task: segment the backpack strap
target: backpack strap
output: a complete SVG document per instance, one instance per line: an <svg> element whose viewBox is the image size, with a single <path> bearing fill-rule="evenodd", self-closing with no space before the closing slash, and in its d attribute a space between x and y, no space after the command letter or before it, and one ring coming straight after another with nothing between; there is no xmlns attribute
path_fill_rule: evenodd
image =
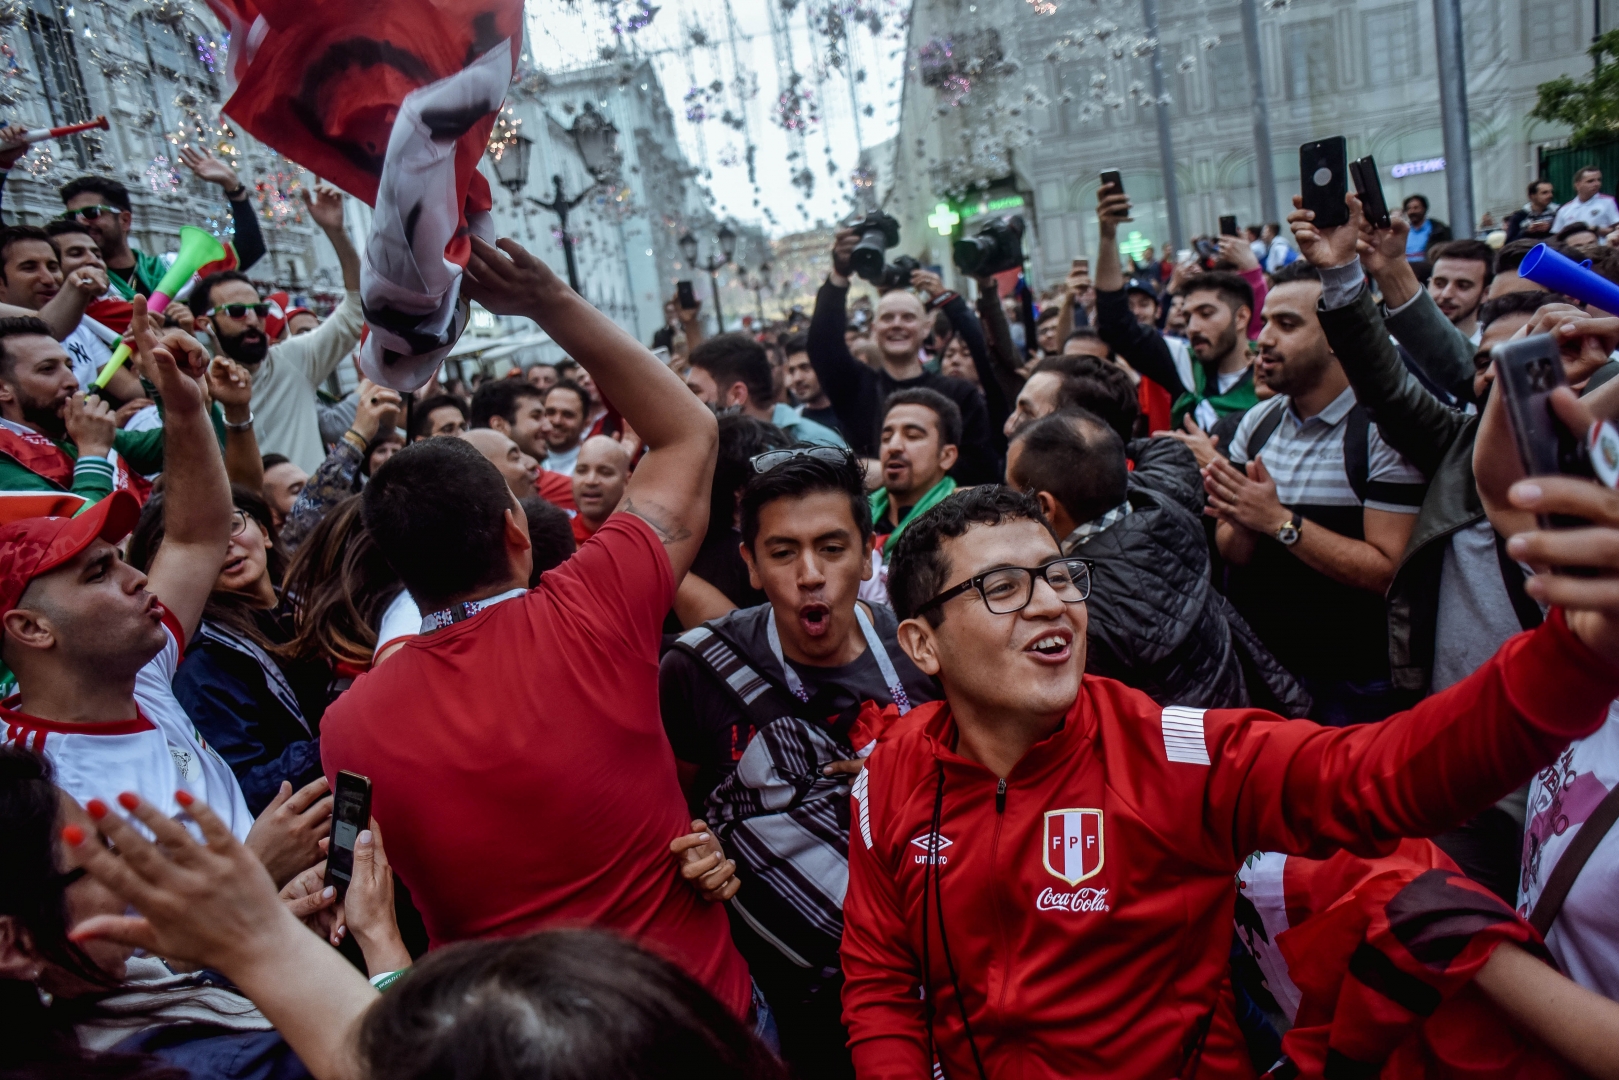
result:
<svg viewBox="0 0 1619 1080"><path fill-rule="evenodd" d="M1253 461L1271 438L1280 424L1287 405L1281 404L1273 407L1256 423L1245 444L1246 461Z"/></svg>
<svg viewBox="0 0 1619 1080"><path fill-rule="evenodd" d="M797 701L746 662L727 640L704 624L677 637L674 647L692 657L729 691L757 728L762 728L780 717L796 715L801 707Z"/></svg>
<svg viewBox="0 0 1619 1080"><path fill-rule="evenodd" d="M1525 588L1525 575L1520 565L1506 553L1505 537L1494 531L1494 545L1504 587L1522 629L1529 630L1540 626L1545 617L1538 604L1527 595Z"/></svg>
<svg viewBox="0 0 1619 1080"><path fill-rule="evenodd" d="M1364 407L1357 403L1347 415L1344 437L1344 465L1346 474L1352 489L1363 504L1367 496L1369 469L1369 440L1371 417Z"/></svg>
<svg viewBox="0 0 1619 1080"><path fill-rule="evenodd" d="M1616 785L1593 810L1557 862L1528 920L1543 939L1550 929L1575 881L1597 847L1619 819L1619 785Z"/></svg>

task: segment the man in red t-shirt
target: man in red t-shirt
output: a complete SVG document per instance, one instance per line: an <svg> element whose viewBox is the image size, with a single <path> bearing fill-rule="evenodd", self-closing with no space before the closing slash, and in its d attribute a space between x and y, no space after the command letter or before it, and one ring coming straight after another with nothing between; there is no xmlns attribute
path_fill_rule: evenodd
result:
<svg viewBox="0 0 1619 1080"><path fill-rule="evenodd" d="M322 755L327 775L350 769L373 780L373 813L388 837L390 855L425 920L431 943L519 934L557 925L595 925L620 931L681 965L738 1015L746 1015L751 989L747 968L731 942L725 911L683 881L670 848L691 826L658 710L657 681L661 623L704 535L717 440L716 421L667 368L514 242L501 240L506 255L475 239L463 291L492 312L530 316L587 367L649 445L619 509L578 553L528 587L532 560L526 517L495 469L463 440L434 439L407 446L378 470L365 490L364 521L424 614L423 632L355 683L322 718Z"/></svg>
<svg viewBox="0 0 1619 1080"><path fill-rule="evenodd" d="M854 784L844 938L844 1015L860 1080L918 1080L935 1075L934 1054L948 1077L1230 1078L1254 1075L1234 1020L1228 983L1235 871L1255 849L1322 857L1340 848L1368 856L1390 852L1397 837L1431 835L1490 805L1603 721L1619 686L1619 561L1614 554L1619 497L1591 482L1537 477L1545 496L1531 509L1579 516L1605 527L1515 537L1512 556L1529 562L1601 567L1603 580L1536 574L1530 591L1558 607L1538 630L1514 638L1467 680L1379 723L1337 730L1252 709L1166 708L1119 682L1084 674L1088 564L1063 556L1035 501L1003 487L958 492L912 522L891 554L889 586L902 647L922 671L939 678L946 700L918 706L884 735ZM1395 994L1401 987L1374 965L1359 974ZM1376 1062L1346 1061L1341 1075L1376 1075Z"/></svg>

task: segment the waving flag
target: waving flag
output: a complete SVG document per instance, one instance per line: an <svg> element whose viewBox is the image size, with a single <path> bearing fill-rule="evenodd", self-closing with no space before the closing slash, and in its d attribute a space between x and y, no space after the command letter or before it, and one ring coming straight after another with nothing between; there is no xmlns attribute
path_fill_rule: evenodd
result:
<svg viewBox="0 0 1619 1080"><path fill-rule="evenodd" d="M474 233L492 239L490 188L476 168L513 75L521 39L523 0L208 0L230 34L225 113L264 143L376 208L364 253L361 293L370 333L360 361L373 381L407 391L426 383L466 324L467 303L459 298L459 285Z"/></svg>

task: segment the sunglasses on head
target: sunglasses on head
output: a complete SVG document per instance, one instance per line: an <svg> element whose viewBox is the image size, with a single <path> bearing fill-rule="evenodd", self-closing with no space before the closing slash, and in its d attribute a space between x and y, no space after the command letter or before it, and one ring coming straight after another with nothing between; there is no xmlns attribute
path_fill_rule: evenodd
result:
<svg viewBox="0 0 1619 1080"><path fill-rule="evenodd" d="M119 208L105 205L93 205L65 211L59 216L59 220L68 221L79 219L86 221L92 221L98 219L103 213L116 216L122 212Z"/></svg>
<svg viewBox="0 0 1619 1080"><path fill-rule="evenodd" d="M235 303L215 306L206 313L210 317L222 313L228 314L232 318L241 319L250 311L262 318L267 316L270 307L265 301L253 304L247 304Z"/></svg>
<svg viewBox="0 0 1619 1080"><path fill-rule="evenodd" d="M750 458L750 463L755 473L765 473L798 457L808 457L835 465L839 465L855 461L855 455L847 449L821 445L767 451Z"/></svg>

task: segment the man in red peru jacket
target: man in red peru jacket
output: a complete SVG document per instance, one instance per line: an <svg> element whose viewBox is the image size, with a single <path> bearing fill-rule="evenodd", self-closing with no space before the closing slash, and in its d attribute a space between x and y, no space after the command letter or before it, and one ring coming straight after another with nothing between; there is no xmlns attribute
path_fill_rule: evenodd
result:
<svg viewBox="0 0 1619 1080"><path fill-rule="evenodd" d="M918 707L886 733L856 780L843 943L844 1015L860 1080L924 1080L935 1054L950 1079L1252 1077L1226 990L1236 868L1256 849L1321 857L1341 848L1370 856L1392 852L1398 838L1430 835L1463 820L1521 784L1571 740L1598 728L1619 688L1619 560L1613 553L1619 494L1588 481L1542 477L1537 511L1575 514L1605 527L1535 534L1512 555L1528 562L1602 567L1607 581L1537 574L1530 594L1559 605L1541 628L1511 640L1471 678L1379 724L1336 730L1255 710L1166 709L1117 681L1083 676L1088 574L1084 564L1065 559L1034 502L1004 487L958 492L912 525L894 554L889 585L906 654L941 681L947 699ZM1371 986L1380 972L1355 972Z"/></svg>

